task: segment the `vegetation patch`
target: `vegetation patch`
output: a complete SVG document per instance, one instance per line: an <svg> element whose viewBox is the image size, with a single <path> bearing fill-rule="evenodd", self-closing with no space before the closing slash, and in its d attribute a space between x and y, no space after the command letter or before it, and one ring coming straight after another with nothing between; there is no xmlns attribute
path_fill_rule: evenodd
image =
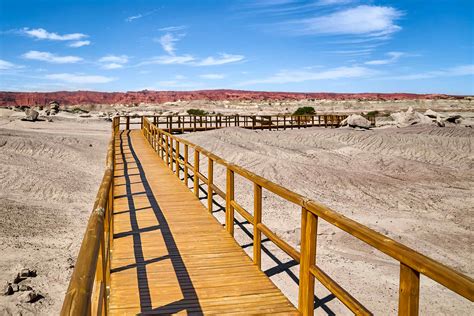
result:
<svg viewBox="0 0 474 316"><path fill-rule="evenodd" d="M292 114L295 115L315 115L316 113L314 107L300 107Z"/></svg>
<svg viewBox="0 0 474 316"><path fill-rule="evenodd" d="M187 112L189 115L199 116L203 116L208 114L209 113L205 111L200 109L191 109L187 110Z"/></svg>

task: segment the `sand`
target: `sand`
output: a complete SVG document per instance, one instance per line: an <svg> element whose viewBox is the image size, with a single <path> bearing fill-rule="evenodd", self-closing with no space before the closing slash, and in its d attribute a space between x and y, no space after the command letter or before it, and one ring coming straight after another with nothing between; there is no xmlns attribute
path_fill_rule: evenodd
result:
<svg viewBox="0 0 474 316"><path fill-rule="evenodd" d="M337 211L403 243L470 276L474 274L472 245L474 240L472 228L474 197L473 142L474 130L462 127L419 126L399 129L390 128L367 131L316 128L281 131L252 131L235 128L189 134L183 136L223 157L284 186L327 205ZM38 270L38 276L30 282L45 298L34 304L17 304L17 294L8 297L0 296L0 314L32 314L51 315L59 312L103 171L106 148L111 124L99 118L82 118L63 112L51 122L22 122L17 119L25 114L0 108L0 282L10 281L20 268L26 267ZM398 295L398 263L328 224L319 222L317 264L358 299L377 314L396 314ZM299 247L299 209L264 191L264 223L292 245ZM470 314L471 306L465 300L423 277L421 283L421 312L426 315ZM274 260L264 254L263 267L284 293L296 304L297 287L288 272L298 275L298 268L288 264L289 270L279 273ZM317 296L322 299L322 306L315 310L317 314L349 314L344 306L328 295L321 285L317 285ZM236 175L236 199L247 210L252 211L252 186ZM251 241L237 228L235 237L251 254ZM264 245L283 263L291 261L268 241ZM215 181L224 189L224 169L215 166ZM202 171L206 174L206 162L202 160ZM222 221L222 211L215 214ZM237 110L233 105L228 112Z"/></svg>
<svg viewBox="0 0 474 316"><path fill-rule="evenodd" d="M38 276L26 281L45 298L34 304L18 303L18 292L11 296L0 296L0 315L51 315L58 314L66 291L86 225L103 172L107 142L109 138L110 124L102 121L79 121L58 117L52 122L24 122L16 120L10 122L10 114L3 109L0 114L0 177L0 281L2 285L11 281L21 268L37 269Z"/></svg>
<svg viewBox="0 0 474 316"><path fill-rule="evenodd" d="M305 196L323 203L335 210L457 270L470 276L474 275L473 246L474 164L472 143L474 132L471 128L419 126L399 129L394 128L363 131L315 128L283 131L255 131L232 128L184 135L190 140L226 159ZM397 314L399 266L396 261L367 246L353 237L322 221L319 225L317 259L318 265L372 311L380 315ZM287 242L299 248L300 209L264 190L263 207L263 222ZM422 276L420 307L421 313L427 315L466 315L472 311L470 303ZM350 314L344 306L331 298L321 285L317 285L317 295L326 302L323 307L317 309L317 314ZM236 200L247 210L252 211L253 196L252 188L248 181L236 175ZM286 272L275 274L272 279L293 302L297 302L297 287ZM225 172L217 167L215 179L221 189L225 189ZM250 244L251 240L237 229L236 235L240 244ZM264 257L264 270L277 266L270 258ZM287 255L279 255L283 263L291 261ZM204 158L201 163L204 175L207 169ZM266 242L268 249L276 249L270 242ZM298 268L290 269L298 276ZM250 246L245 249L251 254ZM251 231L251 225L244 226Z"/></svg>

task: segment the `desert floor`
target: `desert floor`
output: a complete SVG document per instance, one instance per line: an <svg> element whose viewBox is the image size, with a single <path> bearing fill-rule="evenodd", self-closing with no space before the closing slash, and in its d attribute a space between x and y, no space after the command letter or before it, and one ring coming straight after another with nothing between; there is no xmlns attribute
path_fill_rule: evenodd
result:
<svg viewBox="0 0 474 316"><path fill-rule="evenodd" d="M345 215L470 276L474 275L473 248L474 163L473 148L474 131L470 128L419 126L398 129L394 128L359 131L344 128L338 129L313 128L282 131L255 131L232 128L185 135L184 137L227 160L305 196L320 202ZM320 221L318 233L317 264L328 274L377 315L397 314L399 266L397 262L324 221ZM263 207L263 222L287 242L299 249L300 229L300 212L299 208L264 190ZM422 276L420 310L423 315L466 315L473 311L470 303ZM253 188L250 182L236 174L236 199L244 208L253 213ZM343 305L328 297L328 293L320 283L317 287L317 296L323 300L323 306L317 309L317 314L350 314ZM293 303L297 303L297 288L289 273L281 272L272 276L272 280L290 297ZM283 264L292 261L270 242L265 242L266 247L276 254ZM225 190L225 171L214 167L218 175L215 181ZM263 267L273 274L276 262L265 255ZM253 241L240 230L235 234L240 244L247 245ZM206 174L206 159L202 159L201 170ZM297 277L298 269L292 266L291 270ZM250 245L246 250L251 256L252 250ZM251 225L243 225L251 232Z"/></svg>
<svg viewBox="0 0 474 316"><path fill-rule="evenodd" d="M472 144L474 129L462 127L418 126L398 129L390 128L365 131L315 128L283 131L251 131L234 128L182 135L226 159L299 193L328 205L333 209L466 274L474 276L473 253L474 158ZM38 276L30 281L33 288L46 297L34 304L21 304L17 302L18 293L12 296L0 296L0 314L58 314L103 171L106 147L110 134L110 123L94 118L55 117L52 122L22 122L15 118L16 114L8 110L0 112L0 274L0 283L9 282L22 267L38 270ZM352 294L377 314L397 314L399 263L322 221L319 224L317 262L322 268ZM292 245L299 247L300 209L264 191L264 223ZM421 278L421 314L465 315L471 313L471 304L426 278ZM298 275L297 267L278 273L275 261L264 254L263 268L272 275L272 279L295 304L297 295L297 287L290 274ZM317 295L323 302L317 314L347 314L347 310L324 290L321 285L317 285ZM252 210L252 186L236 175L236 200L248 210ZM284 264L291 260L268 241L264 245ZM222 168L215 167L215 181L224 189L225 174ZM252 243L238 228L235 236L242 245ZM204 159L202 166L203 174L207 171ZM245 250L251 253L252 249L249 245ZM217 216L222 220L222 211Z"/></svg>
<svg viewBox="0 0 474 316"><path fill-rule="evenodd" d="M66 291L86 225L103 172L105 161L106 145L109 139L110 125L103 122L62 120L58 117L52 122L26 122L4 118L0 119L0 278L2 287L7 282L11 282L21 268L37 269L37 277L24 281L45 297L34 304L19 302L19 293L9 296L0 295L0 315L29 315L34 314L51 315L58 314Z"/></svg>

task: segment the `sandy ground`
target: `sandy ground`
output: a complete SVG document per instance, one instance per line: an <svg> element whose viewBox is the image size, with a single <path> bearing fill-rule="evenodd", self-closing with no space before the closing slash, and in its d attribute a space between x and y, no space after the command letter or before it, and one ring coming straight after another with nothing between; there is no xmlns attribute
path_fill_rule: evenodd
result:
<svg viewBox="0 0 474 316"><path fill-rule="evenodd" d="M420 126L400 129L391 128L368 131L317 128L282 131L252 131L233 128L185 135L189 139L216 153L292 190L317 200L354 219L466 274L474 275L473 261L472 206L474 202L474 182L472 142L474 131L468 128ZM106 145L109 139L110 123L96 118L82 118L63 112L51 122L24 122L17 120L25 114L0 109L0 271L0 283L10 281L20 268L26 267L38 270L38 276L29 281L45 298L34 304L18 304L18 294L9 297L0 296L0 314L57 314L60 308L99 183L103 173ZM398 263L333 227L321 221L318 234L318 264L346 289L378 315L396 314L398 295ZM300 209L264 191L264 223L297 248L299 244ZM464 300L422 277L421 312L426 315L443 314L468 315L473 308ZM278 273L274 259L264 255L263 267L287 296L296 304L297 287L290 274L298 275L298 268L288 264L289 270ZM348 314L346 309L318 284L317 296L322 299L322 306L316 310L318 314ZM236 195L238 202L248 210L252 210L252 186L236 175ZM283 263L291 261L268 241L264 245ZM236 238L251 253L251 241L237 228ZM217 184L224 188L224 169L215 166ZM450 107L447 101L441 105L455 112L473 108L471 104ZM230 113L239 109L235 104L226 108ZM165 105L160 111L168 107L178 110L176 105ZM206 174L206 163L202 160L202 171ZM193 103L185 107L201 108ZM405 109L409 106L404 102L400 107ZM222 211L215 214L222 220Z"/></svg>
<svg viewBox="0 0 474 316"><path fill-rule="evenodd" d="M335 210L470 276L474 275L473 254L474 159L472 144L474 132L471 128L419 126L399 129L394 128L363 131L315 128L281 131L255 131L232 128L184 135L190 140L226 159L312 199L322 202ZM324 270L377 315L397 314L399 266L397 262L329 224L319 221L317 262ZM300 230L300 209L264 190L263 207L263 222L287 242L299 248ZM469 315L472 311L472 304L422 276L420 310L423 315ZM317 295L324 303L316 314L350 314L343 305L330 297L321 284L317 286ZM236 174L236 201L252 213L253 194L251 183ZM272 279L295 304L297 300L297 288L287 272L272 275ZM239 228L235 234L240 244L247 245L246 250L252 254L251 240ZM223 168L216 168L215 181L225 190L225 174ZM277 264L266 255L262 266L271 274ZM291 261L289 257L280 253L277 257L284 263ZM277 250L271 242L265 242L266 247L273 251ZM201 170L206 174L207 168L203 158ZM294 266L291 270L297 277L298 269ZM219 218L223 221L223 214L217 213ZM251 225L244 226L252 232Z"/></svg>
<svg viewBox="0 0 474 316"><path fill-rule="evenodd" d="M38 277L21 282L29 284L45 298L35 303L19 303L19 293L9 296L0 296L0 315L29 315L34 314L51 315L58 314L60 309L86 225L103 172L107 141L109 140L110 123L96 121L86 121L78 122L58 117L52 122L23 122L6 118L11 114L2 109L0 121L0 279L2 285L11 281L21 268L37 269Z"/></svg>

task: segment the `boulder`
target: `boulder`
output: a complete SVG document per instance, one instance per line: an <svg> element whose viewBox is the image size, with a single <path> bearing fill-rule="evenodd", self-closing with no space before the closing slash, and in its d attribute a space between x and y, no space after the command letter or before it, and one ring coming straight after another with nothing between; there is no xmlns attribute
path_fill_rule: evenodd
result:
<svg viewBox="0 0 474 316"><path fill-rule="evenodd" d="M362 116L354 114L341 121L341 126L347 125L350 127L356 128L357 127L361 128L368 129L371 127L371 122Z"/></svg>
<svg viewBox="0 0 474 316"><path fill-rule="evenodd" d="M424 114L424 115L429 117L432 118L436 118L440 115L438 113L430 109L428 109Z"/></svg>
<svg viewBox="0 0 474 316"><path fill-rule="evenodd" d="M52 101L49 104L50 111L51 110L59 111L59 103L56 101Z"/></svg>
<svg viewBox="0 0 474 316"><path fill-rule="evenodd" d="M31 270L27 268L21 270L19 275L21 275L19 276L23 278L32 277L36 277L36 274L37 276L36 270Z"/></svg>
<svg viewBox="0 0 474 316"><path fill-rule="evenodd" d="M393 113L390 115L391 117L396 123L398 127L404 127L416 124L433 124L433 120L429 117L420 113L414 111L412 107L411 107L405 112L399 112Z"/></svg>
<svg viewBox="0 0 474 316"><path fill-rule="evenodd" d="M37 120L40 113L30 108L25 111L25 115L26 115L24 119L22 120L27 121L31 121L33 122Z"/></svg>
<svg viewBox="0 0 474 316"><path fill-rule="evenodd" d="M11 285L13 292L18 292L19 290L19 285L17 284L13 284Z"/></svg>
<svg viewBox="0 0 474 316"><path fill-rule="evenodd" d="M459 124L461 122L462 116L460 115L451 115L449 116L444 120L451 123Z"/></svg>
<svg viewBox="0 0 474 316"><path fill-rule="evenodd" d="M439 127L445 127L445 123L441 118L439 115L436 117L436 122Z"/></svg>

